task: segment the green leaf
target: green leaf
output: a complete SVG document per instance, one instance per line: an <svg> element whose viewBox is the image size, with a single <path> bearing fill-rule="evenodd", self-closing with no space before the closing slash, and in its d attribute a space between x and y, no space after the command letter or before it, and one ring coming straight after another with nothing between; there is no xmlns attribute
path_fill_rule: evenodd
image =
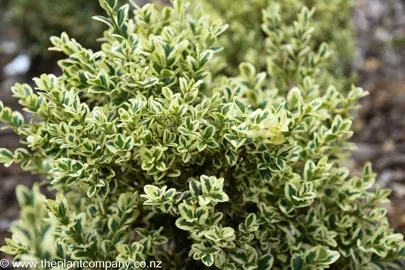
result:
<svg viewBox="0 0 405 270"><path fill-rule="evenodd" d="M241 114L245 114L247 109L247 108L244 102L240 99L236 97L235 97L233 101L235 102L233 103L237 105L237 108Z"/></svg>
<svg viewBox="0 0 405 270"><path fill-rule="evenodd" d="M175 223L178 228L182 230L188 231L192 231L194 227L194 223L192 222L185 221L187 220L183 218L178 218Z"/></svg>
<svg viewBox="0 0 405 270"><path fill-rule="evenodd" d="M159 82L159 79L155 78L150 78L152 79L149 79L145 81L142 82L142 86L145 88L149 88L155 85Z"/></svg>
<svg viewBox="0 0 405 270"><path fill-rule="evenodd" d="M129 5L127 4L126 4L119 8L119 9L117 13L117 22L120 27L126 20L127 20L128 16Z"/></svg>
<svg viewBox="0 0 405 270"><path fill-rule="evenodd" d="M313 111L317 111L320 106L321 106L323 102L322 99L317 99L313 100L310 104L310 105L313 109Z"/></svg>
<svg viewBox="0 0 405 270"><path fill-rule="evenodd" d="M208 254L206 255L201 259L203 263L207 266L212 266L214 262L214 256L212 254Z"/></svg>
<svg viewBox="0 0 405 270"><path fill-rule="evenodd" d="M215 128L213 126L209 126L204 130L203 137L206 140L210 139L214 136L215 132Z"/></svg>
<svg viewBox="0 0 405 270"><path fill-rule="evenodd" d="M15 110L12 114L12 125L15 127L19 127L24 123L24 119L21 113L20 113L16 111Z"/></svg>
<svg viewBox="0 0 405 270"><path fill-rule="evenodd" d="M253 78L256 74L256 70L254 66L252 64L248 63L245 62L245 63L240 64L239 69L242 76L243 77L249 79Z"/></svg>
<svg viewBox="0 0 405 270"><path fill-rule="evenodd" d="M13 161L14 158L12 153L7 149L3 148L0 148L0 163L7 163Z"/></svg>
<svg viewBox="0 0 405 270"><path fill-rule="evenodd" d="M114 146L119 149L123 149L125 145L125 140L123 135L122 134L118 134L115 138L114 142Z"/></svg>
<svg viewBox="0 0 405 270"><path fill-rule="evenodd" d="M87 195L89 198L93 196L94 196L97 191L97 187L93 185L94 186L89 187L87 191Z"/></svg>
<svg viewBox="0 0 405 270"><path fill-rule="evenodd" d="M207 50L203 52L200 56L200 65L202 66L206 64L213 56L214 52L211 50Z"/></svg>
<svg viewBox="0 0 405 270"><path fill-rule="evenodd" d="M202 190L204 194L208 194L210 193L213 186L214 186L214 182L216 178L214 177L210 177L203 175L199 178L201 179Z"/></svg>
<svg viewBox="0 0 405 270"><path fill-rule="evenodd" d="M186 221L191 222L195 220L195 208L191 206L186 203L181 203L179 206L179 210L180 214Z"/></svg>
<svg viewBox="0 0 405 270"><path fill-rule="evenodd" d="M153 199L154 199L160 196L160 189L158 187L151 185L147 185L144 187L144 191L148 198Z"/></svg>
<svg viewBox="0 0 405 270"><path fill-rule="evenodd" d="M11 123L12 121L13 114L10 108L6 107L0 112L0 120L7 123Z"/></svg>
<svg viewBox="0 0 405 270"><path fill-rule="evenodd" d="M117 5L118 4L118 0L99 0L101 1L105 1L111 9L115 9L115 8Z"/></svg>
<svg viewBox="0 0 405 270"><path fill-rule="evenodd" d="M268 254L267 255L263 255L263 256L259 258L258 262L258 266L257 270L270 270L272 268L274 261L274 257L272 255Z"/></svg>
<svg viewBox="0 0 405 270"><path fill-rule="evenodd" d="M92 18L97 21L101 22L105 24L111 28L115 27L114 26L113 23L111 19L100 15L96 15L98 16L93 16Z"/></svg>
<svg viewBox="0 0 405 270"><path fill-rule="evenodd" d="M247 216L245 220L245 225L246 229L250 232L253 232L257 230L258 228L257 219L255 214L253 213L252 213Z"/></svg>
<svg viewBox="0 0 405 270"><path fill-rule="evenodd" d="M308 160L305 165L304 172L304 179L307 181L311 181L314 173L314 171L316 167L315 163L310 160Z"/></svg>
<svg viewBox="0 0 405 270"><path fill-rule="evenodd" d="M291 260L291 266L292 270L302 270L303 268L304 263L303 262L302 257L298 254L294 254Z"/></svg>
<svg viewBox="0 0 405 270"><path fill-rule="evenodd" d="M191 182L190 180L189 188L191 192L191 193L193 196L197 196L202 195L202 186L200 182L193 180Z"/></svg>

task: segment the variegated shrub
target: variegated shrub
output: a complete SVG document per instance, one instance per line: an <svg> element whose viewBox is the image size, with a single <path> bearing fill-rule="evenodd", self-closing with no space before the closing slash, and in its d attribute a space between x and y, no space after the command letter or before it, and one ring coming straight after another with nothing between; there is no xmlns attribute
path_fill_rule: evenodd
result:
<svg viewBox="0 0 405 270"><path fill-rule="evenodd" d="M332 84L340 88L351 84L354 76L351 72L355 49L354 36L354 31L351 18L352 10L356 1L352 0L217 0L191 0L194 9L203 15L208 15L209 20L222 19L230 25L229 30L220 37L219 42L225 49L219 56L225 58L220 60L220 64L214 63L215 71L227 74L235 75L240 63L246 61L251 63L259 70L268 70L269 74L276 77L285 77L285 68L289 61L297 61L298 66L290 66L289 72L308 72L303 68L308 67L296 59L300 58L310 58L302 61L316 61L308 55L309 49L317 49L326 41L333 52L321 67L329 70L316 73L317 83L325 86ZM298 28L294 24L301 9L306 6L313 13L312 20ZM311 34L312 38L305 38L307 33Z"/></svg>
<svg viewBox="0 0 405 270"><path fill-rule="evenodd" d="M216 76L216 65L228 65L218 53L229 49L218 46L218 38L228 26L190 11L182 0L173 0L173 7L156 8L152 5L134 8L134 15L129 15L129 5L117 9L115 0L99 0L107 15L94 18L108 25L101 51L87 50L65 34L51 39L55 49L64 52L68 57L60 62L63 76L45 75L34 79L36 87L18 84L11 89L23 107L37 119L26 122L22 114L0 104L0 119L18 134L24 147L14 151L0 149L0 161L7 165L18 163L26 170L47 175L47 180L43 183L56 193L56 199L47 199L40 193L37 185L31 190L19 186L17 194L21 207L21 219L12 225L12 239L7 239L2 251L14 255L16 260L68 260L127 261L160 260L164 269L292 269L380 269L398 266L405 255L405 247L400 234L395 234L389 226L382 203L386 202L389 191L374 186L375 176L367 163L361 176L353 176L339 163L351 145L346 141L351 135L351 112L365 92L355 86L345 95L332 86L320 86L318 81L326 71L318 66L328 61L330 53L325 43L315 50L305 43L312 38L309 23L312 12L304 6L290 26L266 28L266 44L281 42L286 51L273 55L287 61L274 60L267 72L257 71L253 63L240 63L238 74L233 77ZM267 23L276 23L280 16L275 5L265 11ZM303 53L293 57L289 49L295 44L301 44ZM279 70L275 77L271 70Z"/></svg>

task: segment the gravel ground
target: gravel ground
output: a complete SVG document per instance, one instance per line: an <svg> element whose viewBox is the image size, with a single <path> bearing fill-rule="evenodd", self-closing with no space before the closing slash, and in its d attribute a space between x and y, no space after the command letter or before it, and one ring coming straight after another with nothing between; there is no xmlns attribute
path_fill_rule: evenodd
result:
<svg viewBox="0 0 405 270"><path fill-rule="evenodd" d="M357 56L353 66L359 73L358 85L369 91L370 95L363 100L363 108L359 114L355 125L356 131L353 141L357 143L360 148L352 154L352 163L357 169L368 160L372 161L375 169L378 174L378 182L383 187L390 187L393 191L391 196L392 204L389 208L389 215L392 225L400 232L405 233L405 204L401 202L405 199L405 51L405 0L359 0L353 16L357 31ZM14 193L15 186L19 184L31 185L35 181L39 181L40 177L21 172L18 166L7 168L0 166L0 246L2 245L11 221L18 217L18 209ZM8 77L0 73L0 99L9 106L18 109L19 105L10 95L10 86L16 81L27 81L41 71L32 69L26 76L20 76ZM18 50L12 39L12 34L0 28L0 69L12 60ZM19 146L18 139L8 130L0 130L0 146L14 149ZM0 18L4 15L0 9Z"/></svg>
<svg viewBox="0 0 405 270"><path fill-rule="evenodd" d="M353 159L358 166L368 160L372 161L375 169L378 174L378 182L383 188L390 187L393 191L391 195L392 204L388 210L392 225L399 231L405 234L405 204L401 202L405 199L405 68L405 0L361 0L358 4L353 16L357 31L357 58L354 64L359 73L359 85L370 92L370 95L363 100L363 106L356 123L356 131L353 141L358 143L359 149L353 153Z"/></svg>

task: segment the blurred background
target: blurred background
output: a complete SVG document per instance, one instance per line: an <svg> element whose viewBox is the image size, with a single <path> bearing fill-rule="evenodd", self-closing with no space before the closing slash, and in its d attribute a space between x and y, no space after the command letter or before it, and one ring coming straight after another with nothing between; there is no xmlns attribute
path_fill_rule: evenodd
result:
<svg viewBox="0 0 405 270"><path fill-rule="evenodd" d="M358 147L346 164L356 171L367 161L372 161L381 187L392 189L389 217L392 225L398 232L405 233L405 81L405 0L358 0L352 12L352 18L356 32L356 56L351 68L358 74L356 84L371 93L362 100L362 108L357 117L354 127L356 131L352 140ZM96 39L102 35L103 25L92 20L91 16L102 13L96 0L0 0L0 100L13 109L20 110L17 100L11 96L10 88L15 82L32 83L32 78L44 73L60 74L56 62L62 56L57 53L47 51L50 36L57 35L64 31L88 48L96 49L99 45ZM33 182L40 180L40 176L25 173L16 165L6 168L0 164L0 247L4 242L4 238L8 236L8 229L12 221L18 218L18 207L15 197L15 188L19 183L31 186ZM19 147L18 138L9 129L0 129L0 147L15 149ZM137 3L141 5L148 1L137 0Z"/></svg>

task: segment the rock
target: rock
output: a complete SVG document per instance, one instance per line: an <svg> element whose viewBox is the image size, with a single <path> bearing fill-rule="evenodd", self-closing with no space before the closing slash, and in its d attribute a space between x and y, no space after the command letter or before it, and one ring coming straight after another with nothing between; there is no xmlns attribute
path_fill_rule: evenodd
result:
<svg viewBox="0 0 405 270"><path fill-rule="evenodd" d="M31 61L29 55L25 53L22 53L15 58L3 68L3 73L7 76L12 76L21 75L27 73L29 70L31 65Z"/></svg>

